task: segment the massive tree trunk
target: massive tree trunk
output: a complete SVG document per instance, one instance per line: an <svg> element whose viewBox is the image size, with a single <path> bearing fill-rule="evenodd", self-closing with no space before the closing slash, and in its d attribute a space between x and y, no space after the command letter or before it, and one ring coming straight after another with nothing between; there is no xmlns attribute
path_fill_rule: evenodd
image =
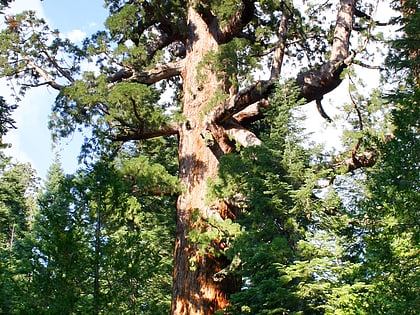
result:
<svg viewBox="0 0 420 315"><path fill-rule="evenodd" d="M208 26L191 6L188 10L188 19L189 35L187 44L186 61L187 66L182 74L183 80L183 113L185 120L179 131L179 174L184 190L177 201L177 219L174 270L174 283L172 305L172 314L194 314L198 315L213 314L218 310L228 305L229 293L237 291L238 282L232 277L220 282L213 281L213 275L225 267L228 262L224 257L215 257L209 253L200 253L195 245L188 240L188 231L202 228L197 220L211 216L220 216L217 204L210 204L206 203L207 180L216 176L218 169L218 157L221 152L210 144L205 135L209 133L204 116L209 103L218 91L225 92L226 84L211 69L210 65L202 64L203 58L207 53L218 50L218 43Z"/></svg>

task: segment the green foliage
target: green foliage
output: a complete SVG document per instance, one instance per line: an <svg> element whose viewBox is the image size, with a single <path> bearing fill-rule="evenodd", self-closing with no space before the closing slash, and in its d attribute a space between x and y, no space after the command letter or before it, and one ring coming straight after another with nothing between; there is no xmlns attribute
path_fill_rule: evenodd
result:
<svg viewBox="0 0 420 315"><path fill-rule="evenodd" d="M46 80L55 80L59 77L74 76L78 74L80 70L80 59L86 54L76 46L70 43L70 41L61 39L58 31L50 29L44 20L36 17L34 11L27 11L20 14L6 18L6 27L0 33L0 75L19 82L19 89L14 96L19 100L25 93L28 88L37 86L41 84ZM36 66L44 70L44 78L39 73L35 71ZM61 67L62 63L66 65Z"/></svg>
<svg viewBox="0 0 420 315"><path fill-rule="evenodd" d="M58 164L52 166L44 192L39 199L40 209L31 234L32 277L30 283L31 300L27 304L29 309L38 313L59 313L74 314L89 312L97 313L103 310L113 314L126 314L134 312L138 314L166 314L169 308L171 284L173 216L167 212L171 211L171 197L152 198L143 196L135 197L131 190L131 184L125 177L126 168L116 169L108 159L94 164L91 169L72 176L63 174ZM149 172L144 174L133 174L138 178L142 176L155 176ZM147 192L147 180L143 180L144 188ZM154 183L150 182L150 190L154 188Z"/></svg>
<svg viewBox="0 0 420 315"><path fill-rule="evenodd" d="M79 47L61 38L58 32L49 29L45 21L28 12L6 19L6 26L0 33L0 75L19 82L18 99L30 87L55 83L60 91L54 106L50 124L56 138L71 136L75 131L88 129L91 133L83 148L86 153L93 153L94 163L72 175L64 175L58 163L53 164L36 208L28 193L34 182L32 170L26 165L12 164L2 156L0 178L0 312L7 314L60 313L164 314L169 312L176 193L183 192L178 180L177 137L162 137L146 140L147 136L178 119L172 114L181 108L182 88L178 78L161 85L148 85L135 82L149 69L181 57L175 52L177 44L188 43L185 1L173 0L132 1L106 0L110 15L106 22L106 30L95 33ZM278 86L270 98L271 108L263 113L265 119L251 124L250 128L264 143L261 147L239 148L221 157L219 176L209 181L208 201L222 200L231 208L230 218L195 216L195 225L187 237L202 251L224 256L233 263L221 271L243 277L243 289L231 296L231 314L415 314L419 306L419 180L418 39L418 4L407 0L403 9L410 13L402 18L405 35L395 41L388 62L397 70L398 78L406 78L392 98L384 99L382 91L374 91L368 98L358 91L363 85L356 81L350 87L352 102L344 108L350 125L345 142L346 147L377 150L381 159L372 170L336 177L334 185L322 190L317 185L332 173L314 164L323 159L318 148L308 149L297 102L299 91L288 83ZM333 31L333 15L323 14L334 6L329 1L306 1L308 12L300 12L291 1L262 1L256 3L254 15L241 36L219 46L219 50L204 55L198 69L198 89L206 84L207 71L217 74L227 90L217 90L201 115L226 100L230 93L256 79L255 70L272 61L261 57L279 46L276 39L281 15L289 15L286 58L291 67L325 62ZM200 13L215 15L222 28L237 14L244 1L194 1ZM13 126L12 109L0 99L1 135ZM175 87L175 100L161 100L167 86ZM84 61L96 64L100 74L80 69ZM371 20L358 19L359 26L369 28L362 36L370 36ZM360 9L372 9L371 0L358 3ZM225 249L215 249L215 241L226 244ZM215 141L210 132L205 138L211 143ZM166 47L166 40L173 40L173 46ZM367 52L362 58L368 60L373 56ZM121 75L121 80L112 81L113 76ZM385 135L394 132L392 142ZM355 78L350 68L346 75Z"/></svg>
<svg viewBox="0 0 420 315"><path fill-rule="evenodd" d="M31 298L28 284L31 280L30 249L27 245L26 238L33 225L33 219L36 212L36 207L34 201L34 195L36 184L36 180L34 172L28 164L11 163L10 159L5 158L2 153L0 156L0 313L5 314L18 314L22 306L25 307L27 300Z"/></svg>
<svg viewBox="0 0 420 315"><path fill-rule="evenodd" d="M146 2L137 0L127 3L117 0L106 0L104 5L110 9L110 15L106 22L106 26L109 30L113 39L117 42L122 43L128 40L132 42L137 46L156 35L151 32L153 26L164 20L166 21L165 25L160 26L173 28L167 31L176 33L181 28L185 28L186 24L185 11L183 7L183 1L175 0L168 0L164 1L154 0Z"/></svg>
<svg viewBox="0 0 420 315"><path fill-rule="evenodd" d="M365 305L365 314L417 314L420 306L419 294L420 280L418 269L420 264L419 197L419 184L420 172L418 160L418 153L420 149L419 124L420 113L418 103L420 92L416 76L418 72L418 61L415 53L419 48L419 43L415 39L419 34L418 15L417 2L406 1L401 9L405 11L403 30L405 34L394 43L388 59L389 67L397 70L394 75L402 80L401 84L404 88L397 87L385 97L392 109L390 113L393 126L393 137L379 144L380 158L372 171L367 174L366 188L367 192L366 197L361 200L358 205L360 228L365 245L364 258L360 277L369 283L371 289L363 296L358 296L354 304ZM388 72L386 79L392 78Z"/></svg>
<svg viewBox="0 0 420 315"><path fill-rule="evenodd" d="M69 136L82 126L92 130L92 137L89 141L94 140L106 147L109 139L114 140L118 139L125 140L140 134L156 131L168 121L164 106L155 105L159 102L159 93L153 88L145 85L132 83L120 83L112 88L108 87L105 76L94 77L92 73L85 73L83 80L77 81L72 85L62 90L57 98L50 121L50 127L53 131L56 139Z"/></svg>
<svg viewBox="0 0 420 315"><path fill-rule="evenodd" d="M419 132L419 120L413 117L420 117L417 102L419 95L418 88L413 94L397 93L394 99L398 102L397 107L392 114L396 128L395 133L395 140L388 142L381 147L381 158L369 178L368 184L369 196L361 205L361 214L367 218L365 241L367 245L366 254L366 273L372 276L371 282L374 289L368 297L368 302L374 304L376 309L368 308L372 314L380 313L397 314L402 312L406 314L415 314L419 308L420 302L418 298L420 279L417 270L420 263L420 255L419 246L420 242L419 219L419 178L420 174L417 153L420 149Z"/></svg>
<svg viewBox="0 0 420 315"><path fill-rule="evenodd" d="M145 156L139 156L122 162L121 175L134 181L134 189L141 189L141 193L145 195L151 194L162 195L173 195L181 189L179 183L178 178L168 173L164 166L160 164L151 164Z"/></svg>
<svg viewBox="0 0 420 315"><path fill-rule="evenodd" d="M325 173L316 173L311 163L313 152L304 149L302 145L305 138L299 123L299 115L296 108L295 90L292 85L279 86L271 101L274 106L266 114L266 118L262 124L255 126L255 130L264 141L264 145L260 147L242 149L239 153L222 156L219 176L212 184L212 193L216 196L235 203L243 212L237 213L241 231L229 244L228 257L240 256L241 268L233 271L243 277L243 289L231 297L233 304L230 310L233 314L315 314L334 313L342 309L351 309L353 305L345 304L346 299L353 294L355 296L368 288L362 283L354 282L353 275L359 271L359 265L346 261L346 251L347 239L339 236L344 226L348 225L350 219L342 206L340 198L333 190L322 199L313 194L318 181Z"/></svg>
<svg viewBox="0 0 420 315"><path fill-rule="evenodd" d="M2 136L6 134L10 129L14 129L16 128L14 119L11 117L12 113L17 107L17 105L9 105L5 102L4 98L0 96L0 148L2 144L1 140Z"/></svg>

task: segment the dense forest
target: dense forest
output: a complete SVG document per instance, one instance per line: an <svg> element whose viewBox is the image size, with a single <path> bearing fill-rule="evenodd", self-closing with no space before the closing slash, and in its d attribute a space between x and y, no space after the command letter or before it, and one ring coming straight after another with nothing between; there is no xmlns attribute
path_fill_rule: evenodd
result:
<svg viewBox="0 0 420 315"><path fill-rule="evenodd" d="M0 314L170 314L174 315L251 314L417 314L420 309L420 97L420 6L417 0L330 0L321 1L257 0L104 0L109 15L103 29L75 45L31 11L2 16L5 25L0 33L0 76L8 82L14 101L0 97ZM57 95L51 109L49 128L56 142L81 130L86 136L80 151L80 169L66 175L58 158L50 167L47 178L41 182L31 165L17 162L3 152L10 144L1 140L11 129L19 128L12 115L27 90L36 88L53 90ZM342 145L333 149L324 146L326 140L310 133L304 128L311 119L342 133ZM307 117L305 108L316 107L317 117ZM380 82L372 87L371 73L380 73ZM378 6L393 14L382 19ZM0 1L1 12L14 1ZM332 94L338 87L345 93ZM338 115L328 113L331 106Z"/></svg>

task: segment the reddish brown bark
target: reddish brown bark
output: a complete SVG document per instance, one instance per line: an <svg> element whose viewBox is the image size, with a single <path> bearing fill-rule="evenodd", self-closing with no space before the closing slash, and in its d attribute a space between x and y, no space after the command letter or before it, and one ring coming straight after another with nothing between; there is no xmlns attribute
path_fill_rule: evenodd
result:
<svg viewBox="0 0 420 315"><path fill-rule="evenodd" d="M184 190L177 201L177 221L174 266L174 274L172 306L172 314L207 315L213 314L229 304L228 300L230 293L237 291L237 280L228 278L220 282L214 282L213 275L227 266L228 262L224 257L215 257L211 254L199 253L197 247L188 240L188 230L201 227L196 225L192 215L197 212L199 217L220 216L218 207L206 203L207 180L216 176L218 171L218 162L217 155L204 139L203 134L208 133L207 127L202 117L206 110L207 105L218 89L225 90L225 85L209 67L200 63L208 52L218 50L218 43L208 26L196 11L190 6L188 14L189 37L187 43L186 67L182 73L184 98L183 103L183 113L187 122L182 125L179 131L179 174ZM205 82L201 82L201 77L205 77Z"/></svg>

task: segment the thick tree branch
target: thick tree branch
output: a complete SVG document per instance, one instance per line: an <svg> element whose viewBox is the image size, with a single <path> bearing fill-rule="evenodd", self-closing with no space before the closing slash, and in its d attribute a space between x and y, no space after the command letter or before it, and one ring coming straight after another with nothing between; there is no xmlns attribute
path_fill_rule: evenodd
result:
<svg viewBox="0 0 420 315"><path fill-rule="evenodd" d="M149 43L147 47L147 60L150 60L155 56L156 52L157 52L170 45L175 42L182 42L184 43L186 39L179 33L162 33L159 37Z"/></svg>
<svg viewBox="0 0 420 315"><path fill-rule="evenodd" d="M320 67L300 74L297 76L296 83L301 88L299 98L304 98L308 102L319 99L336 88L342 81L341 74L346 67L351 64L354 57L354 53L341 60L330 61L324 64Z"/></svg>
<svg viewBox="0 0 420 315"><path fill-rule="evenodd" d="M233 117L239 124L243 125L247 125L257 120L262 117L261 108L262 107L268 108L269 104L268 100L264 99L262 99L262 100L252 104L247 107L243 110L233 116Z"/></svg>
<svg viewBox="0 0 420 315"><path fill-rule="evenodd" d="M171 62L154 68L149 70L142 71L137 73L131 69L122 69L109 76L106 80L110 83L114 83L126 80L127 81L136 82L150 85L158 82L165 79L180 75L185 65L185 60L183 59L176 62Z"/></svg>
<svg viewBox="0 0 420 315"><path fill-rule="evenodd" d="M337 15L333 41L331 51L330 60L318 68L299 74L296 81L298 86L301 87L300 97L305 98L308 102L322 98L322 96L336 88L340 84L342 80L340 76L343 70L350 64L351 64L355 56L355 53L350 54L349 52L351 31L354 19L355 0L340 0L340 6Z"/></svg>
<svg viewBox="0 0 420 315"><path fill-rule="evenodd" d="M222 123L228 120L235 114L243 110L250 105L259 101L269 96L274 90L275 86L275 82L272 80L260 80L244 89L239 91L236 95L230 98L225 102L212 110L208 117L209 121L217 121Z"/></svg>
<svg viewBox="0 0 420 315"><path fill-rule="evenodd" d="M136 73L132 79L132 81L145 84L153 84L162 80L166 79L180 75L185 66L185 60L183 59L179 61L173 62L158 66L153 69Z"/></svg>
<svg viewBox="0 0 420 315"><path fill-rule="evenodd" d="M345 173L353 171L360 168L369 167L373 166L377 160L377 151L367 151L359 154L354 155L339 162L332 165L333 170L339 173Z"/></svg>
<svg viewBox="0 0 420 315"><path fill-rule="evenodd" d="M234 140L238 143L244 147L255 146L259 146L263 143L261 141L256 135L233 120L230 120L229 122L225 124L225 132L228 137Z"/></svg>
<svg viewBox="0 0 420 315"><path fill-rule="evenodd" d="M349 51L350 41L349 41L354 19L355 0L340 0L340 7L338 13L337 12L336 25L334 31L334 38L333 40L330 61L339 61L343 60L348 57Z"/></svg>
<svg viewBox="0 0 420 315"><path fill-rule="evenodd" d="M279 26L278 37L278 45L274 51L273 62L271 70L270 80L278 80L283 62L284 55L286 47L286 38L288 30L288 24L289 16L284 9Z"/></svg>

